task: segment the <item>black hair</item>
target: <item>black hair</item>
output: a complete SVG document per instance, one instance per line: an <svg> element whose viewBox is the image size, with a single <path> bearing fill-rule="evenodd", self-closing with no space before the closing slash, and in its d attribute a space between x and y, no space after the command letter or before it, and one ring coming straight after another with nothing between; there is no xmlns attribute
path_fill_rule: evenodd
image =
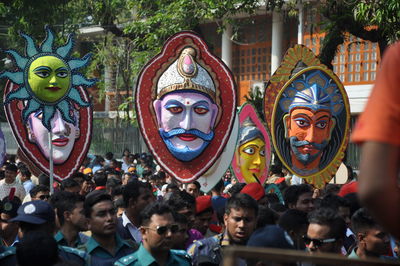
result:
<svg viewBox="0 0 400 266"><path fill-rule="evenodd" d="M175 183L171 183L167 185L166 189L168 192L168 189L178 189L179 191L179 188L177 184Z"/></svg>
<svg viewBox="0 0 400 266"><path fill-rule="evenodd" d="M96 172L93 177L94 182L96 186L106 186L107 181L107 177L105 173L101 172Z"/></svg>
<svg viewBox="0 0 400 266"><path fill-rule="evenodd" d="M167 202L168 205L176 211L179 211L185 209L185 208L192 209L196 206L196 201L194 197L185 191L176 191L178 192L173 192L170 196Z"/></svg>
<svg viewBox="0 0 400 266"><path fill-rule="evenodd" d="M140 195L140 188L145 189L151 189L151 185L147 183L142 182L136 179L134 179L126 185L123 191L123 198L125 206L128 207L130 199L131 200L136 201L137 199Z"/></svg>
<svg viewBox="0 0 400 266"><path fill-rule="evenodd" d="M291 204L296 204L300 196L305 193L311 193L313 192L311 188L308 184L302 184L300 185L294 185L290 186L284 191L284 195L285 205L288 206Z"/></svg>
<svg viewBox="0 0 400 266"><path fill-rule="evenodd" d="M278 225L288 232L292 231L296 232L300 232L303 226L308 226L309 222L308 223L307 213L296 209L290 209L281 215L278 221Z"/></svg>
<svg viewBox="0 0 400 266"><path fill-rule="evenodd" d="M119 185L115 187L112 191L112 192L111 196L114 197L120 195L122 196L123 195L124 187L123 185ZM123 202L123 199L122 200Z"/></svg>
<svg viewBox="0 0 400 266"><path fill-rule="evenodd" d="M14 164L12 163L10 163L5 166L5 170L15 172L15 174L18 170L18 167Z"/></svg>
<svg viewBox="0 0 400 266"><path fill-rule="evenodd" d="M174 219L176 223L184 224L188 224L188 220L186 216L185 215L180 213L174 212L173 215Z"/></svg>
<svg viewBox="0 0 400 266"><path fill-rule="evenodd" d="M113 177L108 179L107 178L106 186L107 190L111 190L111 192L113 192L115 188L122 185L122 183L120 179Z"/></svg>
<svg viewBox="0 0 400 266"><path fill-rule="evenodd" d="M338 215L336 211L335 211L330 208L319 208L310 213L308 217L309 219L309 223L312 224L326 225L330 228L329 237L335 238L338 239L344 239L345 237L346 232L347 228L344 220Z"/></svg>
<svg viewBox="0 0 400 266"><path fill-rule="evenodd" d="M38 183L39 185L43 185L49 187L50 185L50 180L48 176L45 174L43 173L39 175L38 178Z"/></svg>
<svg viewBox="0 0 400 266"><path fill-rule="evenodd" d="M346 195L345 194L344 199L349 203L350 209L350 216L352 216L357 210L361 208L361 205L359 199L357 195L357 193L350 193Z"/></svg>
<svg viewBox="0 0 400 266"><path fill-rule="evenodd" d="M74 178L83 178L81 179L85 180L89 177L88 176L81 172L75 172L70 178L74 180L76 179Z"/></svg>
<svg viewBox="0 0 400 266"><path fill-rule="evenodd" d="M266 206L261 205L259 206L257 224L256 229L264 227L267 225L275 225L279 217L277 213L276 213L268 207Z"/></svg>
<svg viewBox="0 0 400 266"><path fill-rule="evenodd" d="M105 158L108 160L111 160L113 158L114 154L112 152L108 152L105 154Z"/></svg>
<svg viewBox="0 0 400 266"><path fill-rule="evenodd" d="M80 187L79 183L73 179L71 178L66 178L68 179L64 179L61 183L61 187L59 188L63 191L65 191L67 189L75 187Z"/></svg>
<svg viewBox="0 0 400 266"><path fill-rule="evenodd" d="M165 179L166 177L166 173L162 171L159 171L158 174L159 175L161 179Z"/></svg>
<svg viewBox="0 0 400 266"><path fill-rule="evenodd" d="M117 208L125 208L125 206L122 198L120 198L114 201L114 206Z"/></svg>
<svg viewBox="0 0 400 266"><path fill-rule="evenodd" d="M271 175L276 175L280 177L284 177L284 175L282 171L282 167L278 165L271 165L270 170Z"/></svg>
<svg viewBox="0 0 400 266"><path fill-rule="evenodd" d="M148 170L144 170L142 173L142 177L146 178L147 177L148 177L152 175L152 171Z"/></svg>
<svg viewBox="0 0 400 266"><path fill-rule="evenodd" d="M100 163L105 161L103 157L98 155L96 155L93 163L95 164L93 165L96 165L100 164Z"/></svg>
<svg viewBox="0 0 400 266"><path fill-rule="evenodd" d="M254 210L257 217L258 213L258 205L256 200L252 197L246 194L242 193L239 193L235 195L228 199L225 209L225 214L229 215L231 211L231 209L238 209L240 208L248 210Z"/></svg>
<svg viewBox="0 0 400 266"><path fill-rule="evenodd" d="M170 213L170 214L174 215L173 211L172 210L168 204L161 202L155 202L145 207L147 208L144 208L140 215L140 225L148 225L150 221L152 216L156 214L157 215L162 215Z"/></svg>
<svg viewBox="0 0 400 266"><path fill-rule="evenodd" d="M91 192L87 195L85 200L84 203L84 208L85 216L88 218L90 218L92 211L92 207L96 204L102 201L108 201L112 202L112 197L103 190L96 190L92 192Z"/></svg>
<svg viewBox="0 0 400 266"><path fill-rule="evenodd" d="M357 210L351 218L352 229L355 234L374 228L379 228L380 226L370 214L368 210L365 208L359 208L361 209Z"/></svg>
<svg viewBox="0 0 400 266"><path fill-rule="evenodd" d="M265 195L266 199L267 197L268 204L280 203L280 201L278 195L274 193L268 193L266 194Z"/></svg>
<svg viewBox="0 0 400 266"><path fill-rule="evenodd" d="M219 180L217 184L212 188L212 191L216 191L219 192L223 189L224 185L224 181L222 180L223 179Z"/></svg>
<svg viewBox="0 0 400 266"><path fill-rule="evenodd" d="M67 212L71 212L76 208L77 203L86 201L85 200L85 198L81 195L79 195L75 193L65 191L61 191L56 193L51 197L53 198L54 196L55 200L52 203L54 208L56 209L56 213L60 223L60 225L63 225L65 221L64 220L64 212L69 211Z"/></svg>
<svg viewBox="0 0 400 266"><path fill-rule="evenodd" d="M288 208L286 206L279 202L275 203L269 204L269 207L274 211L278 213L281 213L287 211Z"/></svg>
<svg viewBox="0 0 400 266"><path fill-rule="evenodd" d="M48 187L44 185L38 185L34 187L30 190L29 194L30 193L31 198L33 198L40 192L48 192L50 191L49 187Z"/></svg>
<svg viewBox="0 0 400 266"><path fill-rule="evenodd" d="M21 175L26 177L28 179L32 178L31 177L31 173L27 166L26 165L22 165L19 167L19 171Z"/></svg>
<svg viewBox="0 0 400 266"><path fill-rule="evenodd" d="M245 183L237 183L233 185L228 191L231 195L232 196L234 196L236 194L240 193L240 192L244 187L247 184Z"/></svg>
<svg viewBox="0 0 400 266"><path fill-rule="evenodd" d="M331 194L337 194L340 190L340 186L336 184L330 184L330 183L326 185L323 191L325 196Z"/></svg>
<svg viewBox="0 0 400 266"><path fill-rule="evenodd" d="M58 261L58 246L56 240L50 235L46 233L39 231L33 231L24 236L22 240L17 244L16 250L16 254L17 264L21 266L40 265L46 266L55 265Z"/></svg>
<svg viewBox="0 0 400 266"><path fill-rule="evenodd" d="M151 174L150 180L152 181L156 181L161 179L159 175L157 174L153 174L152 176Z"/></svg>
<svg viewBox="0 0 400 266"><path fill-rule="evenodd" d="M201 186L199 182L198 181L194 181L187 184L193 184L198 188L196 189L200 190Z"/></svg>
<svg viewBox="0 0 400 266"><path fill-rule="evenodd" d="M336 211L339 210L339 207L347 207L349 208L350 206L347 200L339 196L331 194L329 194L322 198L322 199L320 203L320 207L323 208L331 208Z"/></svg>

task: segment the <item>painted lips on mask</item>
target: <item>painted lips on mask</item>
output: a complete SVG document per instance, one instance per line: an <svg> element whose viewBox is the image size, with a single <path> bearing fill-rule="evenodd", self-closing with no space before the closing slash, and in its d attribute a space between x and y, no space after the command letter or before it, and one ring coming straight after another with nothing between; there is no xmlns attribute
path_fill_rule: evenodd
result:
<svg viewBox="0 0 400 266"><path fill-rule="evenodd" d="M175 137L175 136L185 141L191 141L197 139L195 138L200 138L203 140L208 142L212 140L214 136L214 132L211 131L211 132L207 134L199 130L195 129L186 130L182 128L178 128L176 129L172 129L171 131L165 132L164 130L160 130L160 134L161 133L163 138L168 139Z"/></svg>

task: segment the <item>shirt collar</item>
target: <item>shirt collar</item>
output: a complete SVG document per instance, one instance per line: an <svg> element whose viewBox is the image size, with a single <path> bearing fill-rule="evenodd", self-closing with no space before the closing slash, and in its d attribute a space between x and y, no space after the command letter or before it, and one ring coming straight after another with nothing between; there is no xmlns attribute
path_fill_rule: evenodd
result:
<svg viewBox="0 0 400 266"><path fill-rule="evenodd" d="M155 262L156 262L155 258L150 254L144 246L143 244L140 244L139 248L137 252L137 258L141 259L140 260L141 265L146 266L150 265ZM176 261L174 256L169 251L169 257L167 262L166 265L178 265L180 261Z"/></svg>
<svg viewBox="0 0 400 266"><path fill-rule="evenodd" d="M64 236L60 230L59 230L55 236L54 237L57 242L59 242L63 240L64 238Z"/></svg>
<svg viewBox="0 0 400 266"><path fill-rule="evenodd" d="M123 212L122 217L122 223L125 228L128 224L130 224L134 226L127 216L125 212Z"/></svg>
<svg viewBox="0 0 400 266"><path fill-rule="evenodd" d="M153 256L148 252L146 248L144 248L143 244L141 244L137 252L138 256L139 259L140 257L140 262L145 266L150 265L154 262L156 262Z"/></svg>
<svg viewBox="0 0 400 266"><path fill-rule="evenodd" d="M89 254L98 247L102 248L103 249L97 241L92 237L90 237L86 244L87 249L87 253L89 253ZM131 247L126 242L122 240L118 234L115 234L116 242L116 250L115 254L117 254L120 249L125 245L128 247Z"/></svg>
<svg viewBox="0 0 400 266"><path fill-rule="evenodd" d="M60 229L54 237L57 243L63 245L68 246L68 243L65 237L61 231ZM75 248L76 247L83 244L83 243L79 234L78 235L74 243Z"/></svg>

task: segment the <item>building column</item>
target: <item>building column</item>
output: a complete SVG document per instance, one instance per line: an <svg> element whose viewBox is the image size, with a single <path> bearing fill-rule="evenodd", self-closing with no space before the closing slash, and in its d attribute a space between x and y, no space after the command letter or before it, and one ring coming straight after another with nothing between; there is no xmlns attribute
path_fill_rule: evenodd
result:
<svg viewBox="0 0 400 266"><path fill-rule="evenodd" d="M231 69L232 67L232 43L231 39L232 33L232 28L230 24L226 25L224 32L223 30L222 38L221 53L221 57L224 63Z"/></svg>
<svg viewBox="0 0 400 266"><path fill-rule="evenodd" d="M272 18L272 36L271 57L271 75L274 75L273 74L279 66L281 61L282 56L282 52L283 26L283 20L282 16L279 12L275 11L273 11Z"/></svg>
<svg viewBox="0 0 400 266"><path fill-rule="evenodd" d="M297 5L299 14L298 17L298 39L297 43L299 44L303 44L303 40L304 22L304 8L303 4L301 0L299 0Z"/></svg>

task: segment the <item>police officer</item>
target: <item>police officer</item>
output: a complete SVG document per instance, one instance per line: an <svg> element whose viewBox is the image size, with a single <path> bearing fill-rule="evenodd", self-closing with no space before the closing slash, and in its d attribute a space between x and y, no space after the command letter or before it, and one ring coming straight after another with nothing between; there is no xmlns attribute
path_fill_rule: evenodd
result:
<svg viewBox="0 0 400 266"><path fill-rule="evenodd" d="M164 203L156 202L144 208L141 214L141 225L140 230L142 234L142 243L137 251L132 254L119 259L114 265L120 266L123 265L135 266L148 265L168 265L166 266L178 265L182 266L191 265L190 258L185 251L171 250L173 243L172 236L179 231L179 227L174 220L172 211L170 207Z"/></svg>
<svg viewBox="0 0 400 266"><path fill-rule="evenodd" d="M19 222L20 230L23 238L30 233L38 231L43 232L51 236L53 236L55 229L55 213L50 204L45 201L32 201L23 204L18 209L16 217L10 220L10 222ZM76 249L63 246L58 246L59 261L67 261L79 265L85 265L88 259L87 253ZM10 248L0 251L4 251L0 255L0 265L16 265L16 248ZM15 264L5 264L10 262Z"/></svg>

